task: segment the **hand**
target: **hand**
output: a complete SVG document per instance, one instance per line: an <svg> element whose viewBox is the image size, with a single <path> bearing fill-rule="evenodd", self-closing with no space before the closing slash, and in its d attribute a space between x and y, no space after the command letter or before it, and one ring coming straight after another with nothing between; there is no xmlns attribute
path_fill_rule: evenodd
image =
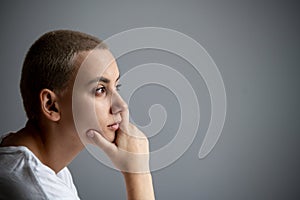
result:
<svg viewBox="0 0 300 200"><path fill-rule="evenodd" d="M152 181L152 177L149 168L149 146L148 141L145 135L137 128L129 122L129 113L127 108L121 114L122 120L120 124L120 128L116 132L116 138L114 143L112 143L107 140L98 132L94 130L90 130L87 134L93 144L94 144L101 148L110 158L116 167L123 172L126 185L127 195L127 200L154 200L155 196Z"/></svg>
<svg viewBox="0 0 300 200"><path fill-rule="evenodd" d="M116 132L116 138L114 144L108 141L98 132L94 130L89 130L86 135L90 138L91 142L101 148L109 157L112 161L116 168L123 172L136 173L145 173L149 172L149 146L147 138L139 129L129 122L129 112L126 108L121 114L122 120L120 124L120 128Z"/></svg>

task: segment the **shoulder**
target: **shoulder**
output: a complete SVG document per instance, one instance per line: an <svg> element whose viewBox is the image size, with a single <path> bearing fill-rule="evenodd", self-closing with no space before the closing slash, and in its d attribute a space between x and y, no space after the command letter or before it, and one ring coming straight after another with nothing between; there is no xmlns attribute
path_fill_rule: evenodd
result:
<svg viewBox="0 0 300 200"><path fill-rule="evenodd" d="M42 164L33 154L30 150L25 147L0 147L0 199L78 199L77 192L72 180L72 177L68 169L69 168L64 168L59 174L55 174L53 170Z"/></svg>
<svg viewBox="0 0 300 200"><path fill-rule="evenodd" d="M0 169L1 167L0 176L0 199L47 199L42 189L39 185L35 177L29 163L27 154L22 147L0 147Z"/></svg>
<svg viewBox="0 0 300 200"><path fill-rule="evenodd" d="M43 191L38 185L33 183L27 182L29 180L26 178L24 179L16 174L12 173L8 174L6 173L0 172L0 199L21 199L19 200L26 199L48 199Z"/></svg>

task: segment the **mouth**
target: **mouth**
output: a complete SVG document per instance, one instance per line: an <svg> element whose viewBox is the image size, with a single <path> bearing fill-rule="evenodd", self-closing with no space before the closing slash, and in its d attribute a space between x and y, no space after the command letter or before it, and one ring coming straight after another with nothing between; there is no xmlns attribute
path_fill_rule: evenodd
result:
<svg viewBox="0 0 300 200"><path fill-rule="evenodd" d="M107 126L108 128L114 131L118 130L120 125L119 126L120 122L116 122Z"/></svg>

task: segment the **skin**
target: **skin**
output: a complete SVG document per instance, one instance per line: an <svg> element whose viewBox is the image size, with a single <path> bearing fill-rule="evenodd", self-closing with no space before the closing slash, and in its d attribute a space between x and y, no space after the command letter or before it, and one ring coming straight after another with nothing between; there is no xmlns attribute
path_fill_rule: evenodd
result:
<svg viewBox="0 0 300 200"><path fill-rule="evenodd" d="M25 146L31 150L41 162L57 173L71 162L86 144L92 144L97 146L103 150L110 158L116 167L122 172L126 186L127 194L127 199L155 199L154 194L151 174L149 170L149 148L148 141L144 134L129 122L129 114L127 105L118 93L118 86L119 72L118 67L111 53L107 50L96 50L92 52L82 52L77 55L74 65L81 66L75 81L75 76L70 82L66 90L62 92L55 92L44 88L40 93L40 101L41 113L39 123L39 128L29 123L22 129L15 133L8 136L2 141L1 146ZM115 123L114 127L108 126ZM102 77L100 81L98 77Z"/></svg>

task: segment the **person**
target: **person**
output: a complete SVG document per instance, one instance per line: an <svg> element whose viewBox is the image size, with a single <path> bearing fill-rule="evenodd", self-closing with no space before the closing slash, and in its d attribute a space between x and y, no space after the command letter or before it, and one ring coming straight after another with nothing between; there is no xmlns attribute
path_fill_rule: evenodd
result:
<svg viewBox="0 0 300 200"><path fill-rule="evenodd" d="M28 119L25 127L16 132L3 135L0 140L0 199L79 199L77 191L67 166L87 145L95 145L104 151L117 169L119 169L124 177L128 199L151 200L155 198L151 173L149 169L149 144L147 138L139 129L129 122L129 114L127 105L118 93L120 73L116 61L109 49L101 40L95 37L81 32L69 30L54 30L46 33L33 43L26 55L23 65L20 84L20 88L24 107Z"/></svg>

